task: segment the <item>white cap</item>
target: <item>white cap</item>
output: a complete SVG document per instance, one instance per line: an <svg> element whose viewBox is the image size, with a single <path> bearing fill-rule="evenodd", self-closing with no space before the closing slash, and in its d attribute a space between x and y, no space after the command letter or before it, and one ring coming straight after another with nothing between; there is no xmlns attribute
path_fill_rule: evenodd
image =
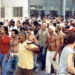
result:
<svg viewBox="0 0 75 75"><path fill-rule="evenodd" d="M55 28L52 24L51 26L48 27L53 30L55 33Z"/></svg>

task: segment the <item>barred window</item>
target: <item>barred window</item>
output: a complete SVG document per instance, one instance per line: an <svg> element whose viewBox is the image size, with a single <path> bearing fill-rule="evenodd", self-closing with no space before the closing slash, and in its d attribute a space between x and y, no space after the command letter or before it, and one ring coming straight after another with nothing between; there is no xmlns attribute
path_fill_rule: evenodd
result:
<svg viewBox="0 0 75 75"><path fill-rule="evenodd" d="M4 18L5 16L5 8L2 7L1 10L1 17Z"/></svg>
<svg viewBox="0 0 75 75"><path fill-rule="evenodd" d="M16 17L22 17L23 14L21 13L23 13L22 8L23 7L14 7L13 10L13 16Z"/></svg>
<svg viewBox="0 0 75 75"><path fill-rule="evenodd" d="M43 9L43 6L38 6L38 9Z"/></svg>

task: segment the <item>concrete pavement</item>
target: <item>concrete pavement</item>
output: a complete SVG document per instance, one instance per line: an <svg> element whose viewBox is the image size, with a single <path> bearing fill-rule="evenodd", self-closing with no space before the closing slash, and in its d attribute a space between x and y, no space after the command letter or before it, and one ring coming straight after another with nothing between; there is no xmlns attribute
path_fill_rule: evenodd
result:
<svg viewBox="0 0 75 75"><path fill-rule="evenodd" d="M35 75L46 75L45 71L39 71L36 73L33 74Z"/></svg>

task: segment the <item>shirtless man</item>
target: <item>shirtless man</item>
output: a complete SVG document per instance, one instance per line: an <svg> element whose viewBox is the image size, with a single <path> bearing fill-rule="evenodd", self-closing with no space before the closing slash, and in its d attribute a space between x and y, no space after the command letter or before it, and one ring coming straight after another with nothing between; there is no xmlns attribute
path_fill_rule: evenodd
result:
<svg viewBox="0 0 75 75"><path fill-rule="evenodd" d="M37 40L34 34L32 34L31 29L30 27L27 31L28 34L27 39L28 40L36 44L38 44Z"/></svg>
<svg viewBox="0 0 75 75"><path fill-rule="evenodd" d="M31 42L29 43L33 43L37 45L38 45L38 42L35 35L31 33L31 29L28 29L27 32L28 33L27 40ZM34 52L35 56L34 54L34 71L37 72L38 71L38 67L39 65L37 63L37 54L39 54Z"/></svg>
<svg viewBox="0 0 75 75"><path fill-rule="evenodd" d="M5 60L8 64L7 66L7 70L6 74L8 75L12 75L10 74L14 75L17 65L18 61L18 52L19 42L17 37L18 33L19 32L15 29L13 29L12 32L12 39L11 39L9 52Z"/></svg>
<svg viewBox="0 0 75 75"><path fill-rule="evenodd" d="M52 75L50 74L51 72L51 63L53 65L55 72L57 71L58 61L58 56L59 46L59 42L57 36L54 32L55 31L55 27L53 26L49 26L49 32L50 36L48 38L48 44L47 42L48 45L46 59L46 71L47 75Z"/></svg>
<svg viewBox="0 0 75 75"><path fill-rule="evenodd" d="M60 45L59 56L61 55L62 48L64 44L64 35L61 31L61 30L60 26L56 26L56 32L58 36L58 41L59 39Z"/></svg>

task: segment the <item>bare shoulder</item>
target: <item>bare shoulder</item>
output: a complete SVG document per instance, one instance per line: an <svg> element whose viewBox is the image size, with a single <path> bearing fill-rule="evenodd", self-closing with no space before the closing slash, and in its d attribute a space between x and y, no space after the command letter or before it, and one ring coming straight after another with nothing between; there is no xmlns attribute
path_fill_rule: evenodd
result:
<svg viewBox="0 0 75 75"><path fill-rule="evenodd" d="M34 38L37 38L35 37L37 36L33 35Z"/></svg>
<svg viewBox="0 0 75 75"><path fill-rule="evenodd" d="M56 34L54 34L54 38L57 39L58 39L58 35Z"/></svg>
<svg viewBox="0 0 75 75"><path fill-rule="evenodd" d="M60 33L60 37L64 37L64 33Z"/></svg>

